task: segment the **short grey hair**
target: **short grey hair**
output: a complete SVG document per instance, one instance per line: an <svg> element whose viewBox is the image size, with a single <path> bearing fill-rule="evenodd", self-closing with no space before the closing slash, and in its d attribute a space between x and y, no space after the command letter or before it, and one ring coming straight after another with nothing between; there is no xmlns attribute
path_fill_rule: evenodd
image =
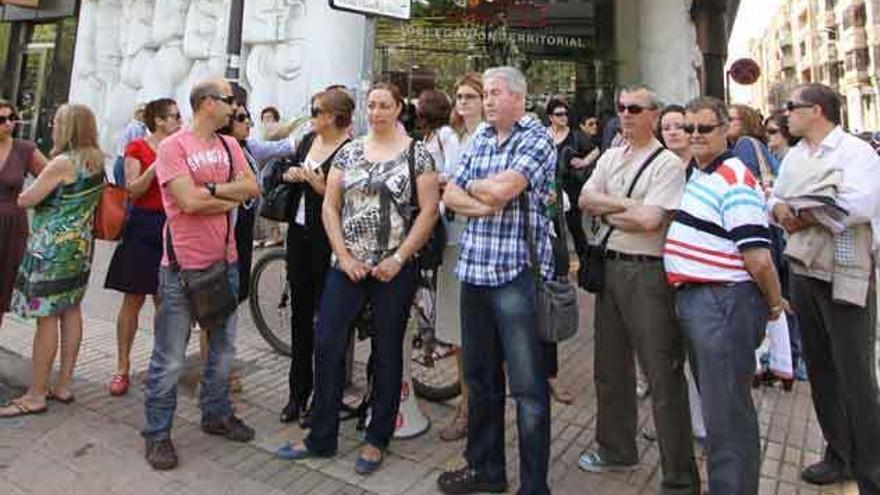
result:
<svg viewBox="0 0 880 495"><path fill-rule="evenodd" d="M715 97L703 96L694 99L687 103L685 107L686 112L694 114L702 110L710 110L715 114L719 125L725 125L729 123L730 119L728 107L723 101Z"/></svg>
<svg viewBox="0 0 880 495"><path fill-rule="evenodd" d="M508 90L513 93L523 95L527 94L527 82L523 73L517 68L509 66L488 68L483 74L483 81L493 78L504 79Z"/></svg>
<svg viewBox="0 0 880 495"><path fill-rule="evenodd" d="M617 99L619 102L619 98L622 93L631 93L643 91L647 94L650 101L651 109L660 109L664 106L663 103L655 91L649 86L645 84L628 84L620 87L617 94Z"/></svg>
<svg viewBox="0 0 880 495"><path fill-rule="evenodd" d="M193 112L196 112L199 108L202 101L210 96L218 94L221 90L219 82L217 79L209 79L196 83L193 87L190 93L189 101Z"/></svg>

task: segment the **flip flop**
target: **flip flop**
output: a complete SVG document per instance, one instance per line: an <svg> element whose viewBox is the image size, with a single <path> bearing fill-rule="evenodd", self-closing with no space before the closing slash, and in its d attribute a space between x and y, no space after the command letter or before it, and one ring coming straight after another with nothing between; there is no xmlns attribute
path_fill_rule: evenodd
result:
<svg viewBox="0 0 880 495"><path fill-rule="evenodd" d="M10 418L28 415L41 414L47 412L48 408L44 406L38 409L32 409L19 399L14 399L7 404L7 405L0 409L0 418Z"/></svg>
<svg viewBox="0 0 880 495"><path fill-rule="evenodd" d="M67 405L74 403L76 399L73 393L66 397L61 397L57 395L51 389L46 396L46 400L58 402Z"/></svg>

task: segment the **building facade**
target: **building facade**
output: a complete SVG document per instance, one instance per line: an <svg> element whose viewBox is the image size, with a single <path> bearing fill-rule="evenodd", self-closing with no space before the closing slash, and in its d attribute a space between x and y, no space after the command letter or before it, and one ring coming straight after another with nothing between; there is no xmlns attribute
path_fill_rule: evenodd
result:
<svg viewBox="0 0 880 495"><path fill-rule="evenodd" d="M738 0L414 0L410 21L377 19L331 9L328 0L245 0L241 84L249 91L249 106L254 112L267 105L277 106L287 118L307 114L310 95L330 84L344 84L360 97L373 79L389 79L398 83L411 99L428 86L450 92L452 82L464 72L501 64L517 65L525 71L530 81L529 105L539 111L550 94L567 96L580 114L603 115L614 111L614 89L621 83L642 82L653 86L665 101L682 102L704 91L717 94L727 36ZM0 7L0 53L6 54L7 73L14 75L0 86L0 96L18 102L28 123L23 136L45 142L51 134L47 126L55 107L68 99L90 105L97 113L103 148L109 152L136 104L160 97L176 97L185 116L189 116L188 91L194 81L224 73L230 0L36 0L37 8ZM53 87L53 98L34 98L46 76L46 65L33 54L44 48L54 79L64 82ZM40 36L50 22L57 26Z"/></svg>
<svg viewBox="0 0 880 495"><path fill-rule="evenodd" d="M753 94L752 104L766 112L783 105L792 86L800 83L819 82L834 88L843 98L843 121L851 131L880 131L880 118L878 82L880 75L880 0L784 0L780 9L776 12L763 36L753 40L750 45L751 54L763 70Z"/></svg>

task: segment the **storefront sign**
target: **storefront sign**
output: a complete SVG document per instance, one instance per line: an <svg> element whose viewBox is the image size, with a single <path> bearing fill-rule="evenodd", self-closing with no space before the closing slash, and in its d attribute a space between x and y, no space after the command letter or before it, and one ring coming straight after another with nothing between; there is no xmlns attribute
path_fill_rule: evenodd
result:
<svg viewBox="0 0 880 495"><path fill-rule="evenodd" d="M457 26L422 26L408 25L403 28L403 33L406 37L418 39L429 39L433 42L439 42L446 41L453 42L472 41L482 43L486 42L495 43L508 43L526 46L573 49L585 49L589 47L588 40L584 37L564 35L549 33L537 33L504 29L494 29L488 30L481 27Z"/></svg>
<svg viewBox="0 0 880 495"><path fill-rule="evenodd" d="M40 0L0 0L0 5L11 5L24 7L35 8L39 7Z"/></svg>
<svg viewBox="0 0 880 495"><path fill-rule="evenodd" d="M339 10L362 14L380 16L403 20L409 20L411 16L411 0L329 0L331 8Z"/></svg>

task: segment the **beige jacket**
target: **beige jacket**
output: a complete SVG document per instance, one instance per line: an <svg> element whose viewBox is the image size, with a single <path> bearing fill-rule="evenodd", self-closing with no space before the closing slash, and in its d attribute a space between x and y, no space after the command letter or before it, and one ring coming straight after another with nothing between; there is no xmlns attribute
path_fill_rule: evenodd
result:
<svg viewBox="0 0 880 495"><path fill-rule="evenodd" d="M830 282L832 286L832 299L837 302L852 304L862 307L866 305L870 282L873 277L873 258L872 254L873 238L872 229L869 223L856 224L848 227L835 222L840 228L832 231L827 221L822 221L822 225L813 226L790 235L784 254L792 261L792 272ZM826 204L834 198L842 182L842 173L816 157L785 168L774 186L774 195L792 204L807 204L820 197ZM817 212L832 210L835 206L818 206Z"/></svg>

